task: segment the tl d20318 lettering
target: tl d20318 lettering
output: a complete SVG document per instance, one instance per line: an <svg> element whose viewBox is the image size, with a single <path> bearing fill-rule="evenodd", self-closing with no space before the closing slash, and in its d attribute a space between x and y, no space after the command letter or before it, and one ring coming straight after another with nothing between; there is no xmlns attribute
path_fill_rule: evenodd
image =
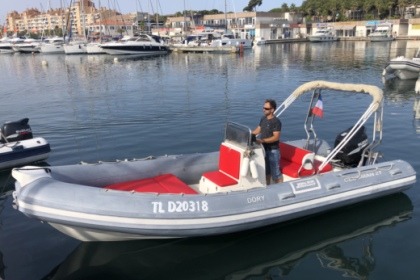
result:
<svg viewBox="0 0 420 280"><path fill-rule="evenodd" d="M209 209L208 202L206 201L169 201L167 202L151 202L152 206L152 209L153 213L171 213L196 212L207 212Z"/></svg>

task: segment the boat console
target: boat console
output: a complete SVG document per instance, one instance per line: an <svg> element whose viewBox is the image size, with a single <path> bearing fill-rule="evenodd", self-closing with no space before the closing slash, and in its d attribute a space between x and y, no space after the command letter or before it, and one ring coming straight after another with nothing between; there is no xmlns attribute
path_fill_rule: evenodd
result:
<svg viewBox="0 0 420 280"><path fill-rule="evenodd" d="M199 191L202 193L211 193L235 191L266 186L265 167L265 153L262 146L253 141L251 130L247 127L236 123L228 122L226 126L224 142L220 145L218 170L207 172L202 175L199 185ZM285 181L293 180L299 178L333 170L333 166L329 163L320 170L321 162L315 158L315 153L306 149L284 142L280 142L279 147L281 156L280 161L280 169Z"/></svg>
<svg viewBox="0 0 420 280"><path fill-rule="evenodd" d="M252 134L250 128L233 122L227 122L225 130L225 135L224 140L220 146L219 155L219 161L218 170L207 172L202 175L199 185L200 192L205 193L209 193L224 192L249 189L256 187L266 186L264 152L262 146L252 141Z"/></svg>

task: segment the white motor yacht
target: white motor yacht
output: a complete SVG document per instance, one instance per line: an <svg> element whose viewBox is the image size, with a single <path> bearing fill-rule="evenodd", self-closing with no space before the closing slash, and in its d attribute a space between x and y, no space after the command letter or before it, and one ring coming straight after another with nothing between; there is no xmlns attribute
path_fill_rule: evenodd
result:
<svg viewBox="0 0 420 280"><path fill-rule="evenodd" d="M13 45L13 47L12 47L15 52L26 53L36 53L40 51L40 41L32 38L28 38L26 39L25 39L21 42L19 42Z"/></svg>
<svg viewBox="0 0 420 280"><path fill-rule="evenodd" d="M321 27L317 29L314 34L308 36L309 41L314 42L326 42L337 41L338 39L336 35L335 36L334 31L332 28L328 27Z"/></svg>
<svg viewBox="0 0 420 280"><path fill-rule="evenodd" d="M10 41L10 38L4 37L0 39L0 54L5 53L13 53L14 51L12 47L12 45Z"/></svg>
<svg viewBox="0 0 420 280"><path fill-rule="evenodd" d="M369 40L372 42L386 41L390 41L394 40L394 38L392 34L392 24L388 23L382 23L384 24L379 24L376 28L372 33L368 35Z"/></svg>
<svg viewBox="0 0 420 280"><path fill-rule="evenodd" d="M247 49L252 48L252 40L248 39L236 38L232 35L223 35L220 39L216 39L212 41L211 46L229 46Z"/></svg>
<svg viewBox="0 0 420 280"><path fill-rule="evenodd" d="M105 43L100 45L103 50L107 53L113 55L138 55L145 56L166 54L169 52L169 48L166 44L162 42L159 36L150 35L146 34L142 34L132 37L128 36L124 37L121 41L117 42L111 42Z"/></svg>
<svg viewBox="0 0 420 280"><path fill-rule="evenodd" d="M40 52L43 53L64 53L64 46L63 48L64 42L64 38L56 36L57 37L47 38L40 46Z"/></svg>

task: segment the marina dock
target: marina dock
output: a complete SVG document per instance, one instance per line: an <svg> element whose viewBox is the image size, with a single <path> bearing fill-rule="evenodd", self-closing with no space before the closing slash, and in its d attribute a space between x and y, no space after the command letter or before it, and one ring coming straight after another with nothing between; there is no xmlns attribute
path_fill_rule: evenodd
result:
<svg viewBox="0 0 420 280"><path fill-rule="evenodd" d="M178 46L174 47L170 47L170 50L174 52L185 53L235 53L240 52L238 48L234 46L219 46L215 47L205 46Z"/></svg>

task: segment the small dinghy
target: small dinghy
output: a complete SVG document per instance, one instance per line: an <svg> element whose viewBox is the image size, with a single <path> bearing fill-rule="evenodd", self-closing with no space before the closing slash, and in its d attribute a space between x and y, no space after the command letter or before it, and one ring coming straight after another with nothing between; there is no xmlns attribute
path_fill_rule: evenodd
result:
<svg viewBox="0 0 420 280"><path fill-rule="evenodd" d="M394 77L394 76L402 80L418 79L420 72L420 47L413 58L409 58L402 56L400 56L390 60L383 70L382 76L385 78Z"/></svg>
<svg viewBox="0 0 420 280"><path fill-rule="evenodd" d="M42 161L48 158L50 151L50 146L44 138L38 137L34 138L32 132L31 128L28 123L30 119L25 118L18 121L6 122L1 129L0 152L0 169L5 169L20 166L34 162Z"/></svg>
<svg viewBox="0 0 420 280"><path fill-rule="evenodd" d="M218 151L199 154L152 157L145 159L110 163L82 164L63 166L15 168L11 173L15 179L14 201L18 210L26 215L48 223L63 233L83 241L114 241L136 239L178 238L226 234L274 224L406 190L416 182L416 172L410 164L401 160L379 162L379 153L377 149L382 139L383 115L383 93L378 87L360 84L345 84L314 80L299 87L276 109L276 115L281 116L296 99L309 101L308 113L304 118L304 129L308 138L278 144L281 152L280 166L284 179L282 183L267 185L265 175L264 150L252 136L250 128L240 124L230 122L226 125L224 139ZM314 124L314 109L320 101L320 91L333 94L369 94L372 98L371 104L353 126L337 136L331 148L326 140L318 139ZM365 126L372 129L371 139L365 133ZM307 95L311 98L299 98Z"/></svg>

